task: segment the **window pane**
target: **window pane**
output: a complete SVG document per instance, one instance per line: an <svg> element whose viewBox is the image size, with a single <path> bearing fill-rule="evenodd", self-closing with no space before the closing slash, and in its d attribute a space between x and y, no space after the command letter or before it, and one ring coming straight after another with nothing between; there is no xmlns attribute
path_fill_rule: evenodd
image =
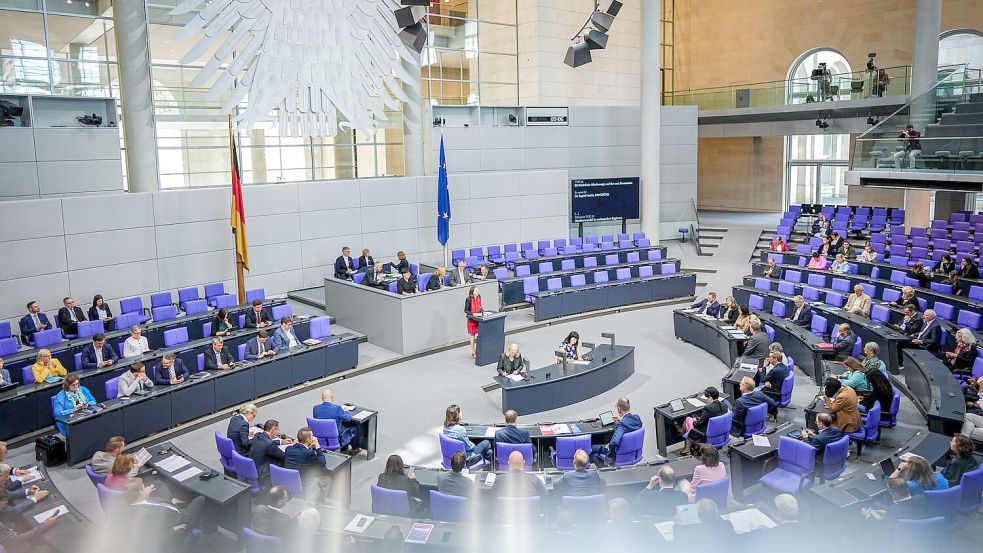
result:
<svg viewBox="0 0 983 553"><path fill-rule="evenodd" d="M61 95L86 96L110 96L110 83L109 64L92 61L65 61L51 60L51 71L53 76L54 93Z"/></svg>
<svg viewBox="0 0 983 553"><path fill-rule="evenodd" d="M44 34L43 15L37 14L0 10L0 55L11 56L46 57L47 53Z"/></svg>
<svg viewBox="0 0 983 553"><path fill-rule="evenodd" d="M30 10L41 10L41 0L0 0L0 8L10 8Z"/></svg>
<svg viewBox="0 0 983 553"><path fill-rule="evenodd" d="M112 4L110 0L79 0L75 1L63 0L44 0L45 8L48 13L56 13L86 15L91 16L112 17Z"/></svg>
<svg viewBox="0 0 983 553"><path fill-rule="evenodd" d="M111 47L107 35L110 24L107 20L75 17L48 15L48 39L52 57L64 59L78 59L104 61L111 59L115 60L115 45L114 38Z"/></svg>
<svg viewBox="0 0 983 553"><path fill-rule="evenodd" d="M430 24L445 24L449 18L468 19L477 19L476 0L445 0L440 2L434 1L428 8L430 16ZM493 2L500 0L490 0Z"/></svg>

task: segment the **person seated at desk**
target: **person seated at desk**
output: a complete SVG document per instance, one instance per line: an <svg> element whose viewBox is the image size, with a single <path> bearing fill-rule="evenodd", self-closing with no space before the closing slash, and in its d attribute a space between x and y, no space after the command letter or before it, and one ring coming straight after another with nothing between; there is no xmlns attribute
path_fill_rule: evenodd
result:
<svg viewBox="0 0 983 553"><path fill-rule="evenodd" d="M496 431L495 436L496 443L515 444L532 444L529 432L516 426L518 414L516 411L509 409L504 414L504 418L506 426Z"/></svg>
<svg viewBox="0 0 983 553"><path fill-rule="evenodd" d="M136 325L130 328L130 334L124 342L123 357L128 358L139 357L150 351L149 344L147 338L142 336L142 330L140 326Z"/></svg>
<svg viewBox="0 0 983 553"><path fill-rule="evenodd" d="M642 428L642 422L639 416L630 412L630 403L628 397L621 397L616 401L615 406L616 413L613 418L617 425L608 444L604 445L592 445L590 457L598 467L604 466L609 460L611 464L615 462L617 451L625 434Z"/></svg>
<svg viewBox="0 0 983 553"><path fill-rule="evenodd" d="M281 540L291 540L297 531L298 517L289 515L283 512L291 498L286 489L280 486L273 486L267 491L265 503L259 505L253 510L250 528L254 531L263 535L275 537Z"/></svg>
<svg viewBox="0 0 983 553"><path fill-rule="evenodd" d="M524 472L525 459L520 451L512 451L508 457L508 471L498 475L492 487L492 492L495 497L522 497L545 496L546 492L544 484L536 475Z"/></svg>
<svg viewBox="0 0 983 553"><path fill-rule="evenodd" d="M15 524L6 521L4 517L0 517L0 543L9 553L46 553L54 550L44 543L41 536L58 523L62 516L52 517L24 532L18 532ZM0 510L7 510L10 500L9 493L4 487L0 486Z"/></svg>
<svg viewBox="0 0 983 553"><path fill-rule="evenodd" d="M32 367L32 373L36 384L40 384L50 377L66 377L67 371L58 359L53 357L51 351L47 349L42 349L38 351L35 364Z"/></svg>
<svg viewBox="0 0 983 553"><path fill-rule="evenodd" d="M51 328L51 323L45 314L43 314L37 301L31 301L27 304L28 314L21 318L19 322L19 326L21 335L24 339L26 344L33 344L33 338L35 333L42 330L46 330Z"/></svg>
<svg viewBox="0 0 983 553"><path fill-rule="evenodd" d="M691 309L696 308L699 314L705 314L712 317L718 317L721 306L717 300L717 296L715 292L709 292L704 299L691 305Z"/></svg>
<svg viewBox="0 0 983 553"><path fill-rule="evenodd" d="M747 334L750 328L751 319L752 315L748 306L746 305L738 305L738 315L733 325L736 328Z"/></svg>
<svg viewBox="0 0 983 553"><path fill-rule="evenodd" d="M702 444L699 449L700 457L700 464L695 467L692 479L689 481L683 480L679 483L681 491L686 494L690 503L695 503L697 490L700 485L716 482L726 477L726 468L724 464L720 462L719 452L714 446L707 444Z"/></svg>
<svg viewBox="0 0 983 553"><path fill-rule="evenodd" d="M375 287L381 289L388 290L388 285L386 281L388 277L388 274L383 272L383 265L380 263L376 263L371 266L365 277L364 282L367 286Z"/></svg>
<svg viewBox="0 0 983 553"><path fill-rule="evenodd" d="M781 276L781 268L772 257L767 260L767 264L762 274L762 276L766 278L779 279Z"/></svg>
<svg viewBox="0 0 983 553"><path fill-rule="evenodd" d="M783 361L784 353L781 351L771 350L765 360L765 372L760 380L760 390L777 401L781 398L781 392L785 379L790 375L788 367Z"/></svg>
<svg viewBox="0 0 983 553"><path fill-rule="evenodd" d="M500 376L508 376L514 374L525 376L528 369L529 361L522 357L516 342L509 345L508 350L501 355L496 368L497 372Z"/></svg>
<svg viewBox="0 0 983 553"><path fill-rule="evenodd" d="M721 308L719 318L724 324L733 326L737 320L738 314L738 306L735 299L731 296L728 296L725 300L724 304Z"/></svg>
<svg viewBox="0 0 983 553"><path fill-rule="evenodd" d="M786 241L780 236L776 236L772 242L770 247L771 251L779 252L781 253L789 251L789 247Z"/></svg>
<svg viewBox="0 0 983 553"><path fill-rule="evenodd" d="M948 482L950 487L960 485L962 475L977 469L980 465L979 461L975 458L975 447L973 442L969 437L956 433L950 441L950 450L948 462L942 474Z"/></svg>
<svg viewBox="0 0 983 553"><path fill-rule="evenodd" d="M868 243L860 254L859 259L865 262L876 262L878 254L870 243Z"/></svg>
<svg viewBox="0 0 983 553"><path fill-rule="evenodd" d="M965 295L965 290L955 271L950 271L940 282L940 284L951 286L953 295L960 296Z"/></svg>
<svg viewBox="0 0 983 553"><path fill-rule="evenodd" d="M812 314L812 309L805 301L804 297L800 295L796 295L793 301L795 309L794 310L791 317L786 317L786 320L790 321L799 326L807 327L811 324Z"/></svg>
<svg viewBox="0 0 983 553"><path fill-rule="evenodd" d="M352 280L356 272L353 260L350 255L350 248L346 245L342 250L342 255L337 258L334 263L334 274L335 278L342 279Z"/></svg>
<svg viewBox="0 0 983 553"><path fill-rule="evenodd" d="M95 472L99 474L109 475L112 471L113 465L116 459L122 452L125 447L125 439L121 436L113 436L107 440L103 451L99 451L94 453L90 461L90 468ZM126 475L132 478L136 476L141 465L135 465Z"/></svg>
<svg viewBox="0 0 983 553"><path fill-rule="evenodd" d="M3 368L3 360L4 359L0 358L0 387L12 385L13 383L8 369Z"/></svg>
<svg viewBox="0 0 983 553"><path fill-rule="evenodd" d="M155 384L164 385L178 385L184 383L190 374L183 361L173 353L166 353L162 358L159 364L154 368L153 375Z"/></svg>
<svg viewBox="0 0 983 553"><path fill-rule="evenodd" d="M920 288L926 288L932 280L932 276L925 270L923 263L919 261L913 265L910 271L910 278L917 280Z"/></svg>
<svg viewBox="0 0 983 553"><path fill-rule="evenodd" d="M837 253L833 262L829 267L829 272L836 274L846 274L850 273L850 267L845 258L844 254L840 253Z"/></svg>
<svg viewBox="0 0 983 553"><path fill-rule="evenodd" d="M983 375L981 377L971 380L968 387L963 389L963 393L966 407L966 412L964 422L959 434L970 437L974 441L983 443Z"/></svg>
<svg viewBox="0 0 983 553"><path fill-rule="evenodd" d="M956 266L950 254L947 253L942 255L941 259L933 265L932 272L936 274L948 275L950 272L954 272L956 270Z"/></svg>
<svg viewBox="0 0 983 553"><path fill-rule="evenodd" d="M781 363L787 366L790 364L786 355L785 356L783 345L777 342L773 342L769 344L769 354L776 352L779 354L780 360ZM766 370L767 366L764 366L762 368ZM763 360L764 363L766 360Z"/></svg>
<svg viewBox="0 0 983 553"><path fill-rule="evenodd" d="M961 328L955 334L956 346L953 352L944 352L944 360L951 373L959 375L967 375L971 373L973 366L978 354L977 349L977 341L974 334L967 328Z"/></svg>
<svg viewBox="0 0 983 553"><path fill-rule="evenodd" d="M729 407L727 403L719 400L719 392L715 387L711 386L705 389L703 394L708 404L703 408L698 417L687 417L683 422L682 426L678 429L681 434L685 433L687 437L684 447L681 453L684 456L689 454L694 446L698 444L706 441L706 433L709 422L713 417L723 415L729 411Z"/></svg>
<svg viewBox="0 0 983 553"><path fill-rule="evenodd" d="M396 287L396 293L400 295L412 295L418 293L417 285L408 269L405 269L400 272L401 278L397 280Z"/></svg>
<svg viewBox="0 0 983 553"><path fill-rule="evenodd" d="M276 351L268 341L268 334L266 330L259 330L255 338L251 339L246 343L245 358L252 361L275 355Z"/></svg>
<svg viewBox="0 0 983 553"><path fill-rule="evenodd" d="M249 430L251 422L254 420L258 413L258 409L256 405L252 403L244 403L239 407L238 412L230 418L227 430L226 437L231 440L237 453L244 456L248 455L251 445L251 440Z"/></svg>
<svg viewBox="0 0 983 553"><path fill-rule="evenodd" d="M656 475L652 477L647 485L636 495L636 502L642 512L647 515L662 517L672 517L676 512L676 506L685 504L689 502L687 494L675 488L676 479L673 468L668 465L663 465Z"/></svg>
<svg viewBox="0 0 983 553"><path fill-rule="evenodd" d="M584 496L599 495L604 493L605 483L597 471L588 471L589 459L588 453L581 449L577 449L573 456L573 462L574 470L565 472L553 484L553 493L559 497L570 496Z"/></svg>
<svg viewBox="0 0 983 553"><path fill-rule="evenodd" d="M747 413L749 409L763 403L767 404L769 413L773 412L777 407L776 401L764 393L760 390L756 390L754 380L750 377L744 376L739 383L739 388L741 392L741 396L736 400L734 408L733 427L736 433L742 433Z"/></svg>
<svg viewBox="0 0 983 553"><path fill-rule="evenodd" d="M845 241L843 237L838 232L834 231L832 234L830 241L831 250L830 255L835 255L841 252Z"/></svg>
<svg viewBox="0 0 983 553"><path fill-rule="evenodd" d="M104 324L104 328L109 329L110 324L114 318L111 310L108 304L104 300L102 295L95 295L91 306L88 311L88 319L91 321L101 320Z"/></svg>
<svg viewBox="0 0 983 553"><path fill-rule="evenodd" d="M326 388L321 390L321 403L313 407L313 419L334 420L339 434L339 444L342 451L351 448L350 455L357 455L361 451L356 445L358 441L358 428L351 415L343 406L335 403L334 395L332 390Z"/></svg>
<svg viewBox="0 0 983 553"><path fill-rule="evenodd" d="M292 439L288 438L278 439L280 433L279 423L274 419L269 419L264 423L262 432L257 432L250 441L248 456L255 463L261 483L268 483L270 477L269 464L274 461L281 465L285 459L285 452L278 446L282 444L287 445L294 443Z"/></svg>
<svg viewBox="0 0 983 553"><path fill-rule="evenodd" d="M826 446L835 442L842 438L844 434L840 429L833 426L833 419L831 415L827 413L820 413L816 415L815 420L817 431L808 428L802 430L802 439L807 443L816 449L816 462L821 465Z"/></svg>
<svg viewBox="0 0 983 553"><path fill-rule="evenodd" d="M943 490L949 488L949 482L941 473L933 471L931 464L923 457L916 455L912 455L905 461L901 462L889 478L904 478L912 495L922 494L928 490Z"/></svg>
<svg viewBox="0 0 983 553"><path fill-rule="evenodd" d="M928 515L924 494L913 495L906 479L899 477L893 477L887 479L887 489L892 503L884 509L861 508L861 512L867 520L872 517L893 522L902 519L910 520L925 519Z"/></svg>
<svg viewBox="0 0 983 553"><path fill-rule="evenodd" d="M472 286L469 291L464 303L464 311L466 315L466 331L469 336L469 341L472 358L476 358L476 337L479 331L480 323L484 313L480 292L477 286Z"/></svg>
<svg viewBox="0 0 983 553"><path fill-rule="evenodd" d="M410 512L417 511L424 500L424 492L414 475L407 474L406 468L401 456L393 454L389 456L387 460L384 472L378 476L376 485L382 488L394 490L401 490L406 492L410 501L411 507Z"/></svg>
<svg viewBox="0 0 983 553"><path fill-rule="evenodd" d="M82 386L77 375L73 373L66 376L60 392L54 396L53 413L59 432L64 436L68 436L66 426L61 420L81 411L95 407L98 403L86 387Z"/></svg>
<svg viewBox="0 0 983 553"><path fill-rule="evenodd" d="M460 406L456 404L451 404L445 411L445 416L442 433L449 438L461 440L464 445L467 458L467 462L469 466L475 463L480 458L487 462L491 461L492 448L489 440L483 440L477 444L472 443L467 434L467 431L461 423L462 419L462 410Z"/></svg>
<svg viewBox="0 0 983 553"><path fill-rule="evenodd" d="M571 331L561 344L559 348L568 360L581 360L581 355L579 351L579 334L575 331ZM557 357L556 361L558 364L562 362L562 358Z"/></svg>
<svg viewBox="0 0 983 553"><path fill-rule="evenodd" d="M821 547L815 547L811 544L805 544L801 538L809 534L813 530L800 521L798 500L791 494L778 494L774 500L774 519L777 524L773 528L759 527L751 532L745 540L750 539L761 547L749 547L748 550L765 550L770 545L778 543L795 543L796 551L809 553L818 552Z"/></svg>
<svg viewBox="0 0 983 553"><path fill-rule="evenodd" d="M117 519L115 524L124 529L124 533L129 534L143 545L145 551L175 551L184 549L192 535L192 529L200 528L207 502L203 496L197 496L181 508L169 503L154 501L152 497L156 486L145 486L142 478L133 478L124 486L122 498L126 508L118 509L110 515Z"/></svg>
<svg viewBox="0 0 983 553"><path fill-rule="evenodd" d="M761 322L757 321L749 325L750 329L749 336L743 354L745 358L758 360L763 358L767 355L770 342L768 335L764 330Z"/></svg>
<svg viewBox="0 0 983 553"><path fill-rule="evenodd" d="M285 351L298 345L300 342L292 328L292 317L288 316L283 316L279 326L274 333L271 342L272 348L277 352Z"/></svg>
<svg viewBox="0 0 983 553"><path fill-rule="evenodd" d="M960 263L959 269L957 271L957 276L962 278L973 279L980 279L980 274L978 265L968 257L963 257Z"/></svg>
<svg viewBox="0 0 983 553"><path fill-rule="evenodd" d="M910 303L905 305L903 309L904 315L900 324L890 325L895 329L909 337L913 337L920 333L923 326L923 322L922 317L918 314L916 306Z"/></svg>
<svg viewBox="0 0 983 553"><path fill-rule="evenodd" d="M865 317L869 317L871 308L872 300L870 296L865 293L863 286L859 284L854 286L854 293L850 294L844 307L844 310Z"/></svg>
<svg viewBox="0 0 983 553"><path fill-rule="evenodd" d="M128 370L123 372L119 377L117 391L117 398L122 398L129 397L138 392L146 392L153 388L154 384L153 380L147 376L144 364L138 361L131 364Z"/></svg>
<svg viewBox="0 0 983 553"><path fill-rule="evenodd" d="M901 290L901 297L891 304L902 308L910 304L917 312L919 305L916 296L916 289L910 286L903 286Z"/></svg>
<svg viewBox="0 0 983 553"><path fill-rule="evenodd" d="M235 330L235 325L230 316L229 311L225 308L220 308L217 313L212 322L212 336L226 336Z"/></svg>
<svg viewBox="0 0 983 553"><path fill-rule="evenodd" d="M936 312L932 309L926 309L922 315L923 324L921 329L918 333L914 335L910 343L915 347L935 353L940 348L941 332L941 326L936 319Z"/></svg>
<svg viewBox="0 0 983 553"><path fill-rule="evenodd" d="M458 261L457 268L451 271L449 278L448 285L452 287L467 284L473 284L473 278L470 271L467 270L467 262L463 259Z"/></svg>
<svg viewBox="0 0 983 553"><path fill-rule="evenodd" d="M310 427L303 427L298 430L296 442L286 447L284 454L284 468L300 471L302 477L311 477L315 478L323 474L322 470L326 465L324 450L320 448L318 441Z"/></svg>
<svg viewBox="0 0 983 553"><path fill-rule="evenodd" d="M118 360L118 355L113 347L109 346L106 342L105 334L100 333L93 335L91 344L87 344L82 350L82 370L98 369L110 366Z"/></svg>
<svg viewBox="0 0 983 553"><path fill-rule="evenodd" d="M495 280L496 278L494 274L489 269L488 265L483 264L479 267L478 271L473 274L472 277L475 280L485 281L486 280Z"/></svg>
<svg viewBox="0 0 983 553"><path fill-rule="evenodd" d="M722 545L734 542L736 534L732 524L720 516L717 504L713 499L703 498L696 502L699 524L682 525L677 521L673 528L673 542L686 546L695 547L704 544Z"/></svg>
<svg viewBox="0 0 983 553"><path fill-rule="evenodd" d="M831 241L829 237L822 237L822 243L819 248L818 253L824 257L834 255L835 251L832 245Z"/></svg>
<svg viewBox="0 0 983 553"><path fill-rule="evenodd" d="M834 419L834 425L844 433L856 432L861 427L861 418L858 405L858 396L852 388L845 386L836 378L830 377L824 383L824 393L822 399L826 408Z"/></svg>
<svg viewBox="0 0 983 553"><path fill-rule="evenodd" d="M131 479L135 477L139 468L135 461L133 455L125 454L120 453L115 457L110 471L105 480L104 485L106 488L119 491L123 491ZM168 487L162 482L158 480L149 486L154 489L152 497L156 500L169 503L176 506L185 504L186 502L174 496Z"/></svg>
<svg viewBox="0 0 983 553"><path fill-rule="evenodd" d="M425 291L433 291L441 289L444 285L444 277L446 273L446 269L443 267L437 267L432 276L427 282L425 289Z"/></svg>
<svg viewBox="0 0 983 553"><path fill-rule="evenodd" d="M852 260L856 258L856 253L851 243L844 241L839 251L843 256L846 260Z"/></svg>
<svg viewBox="0 0 983 553"><path fill-rule="evenodd" d="M221 337L217 336L212 339L212 347L204 353L204 371L228 370L235 366L235 360L232 356Z"/></svg>
<svg viewBox="0 0 983 553"><path fill-rule="evenodd" d="M49 496L49 492L36 485L24 486L20 480L10 478L13 470L9 465L0 462L0 481L7 482L8 485L0 486L7 495L7 504L0 506L0 521L13 523L17 520L18 516Z"/></svg>
<svg viewBox="0 0 983 553"><path fill-rule="evenodd" d="M410 265L407 259L404 251L398 251L396 255L397 261L391 264L392 268L392 271L398 274L401 274L405 271L410 271Z"/></svg>
<svg viewBox="0 0 983 553"><path fill-rule="evenodd" d="M832 348L835 360L842 362L851 354L858 338L853 334L852 330L848 324L844 323L839 325L837 335L832 337Z"/></svg>
<svg viewBox="0 0 983 553"><path fill-rule="evenodd" d="M360 270L365 271L370 271L375 264L376 264L368 248L364 248L360 257L358 258Z"/></svg>
<svg viewBox="0 0 983 553"><path fill-rule="evenodd" d="M474 493L474 482L469 478L464 476L462 472L466 466L466 458L464 452L460 451L456 451L450 458L451 471L442 471L438 474L437 481L437 491L444 494L462 497L471 497Z"/></svg>
<svg viewBox="0 0 983 553"><path fill-rule="evenodd" d="M77 324L87 320L81 308L77 306L75 300L71 297L65 297L63 300L63 307L58 310L58 322L63 334L77 334Z"/></svg>
<svg viewBox="0 0 983 553"><path fill-rule="evenodd" d="M871 393L871 387L866 377L864 366L854 357L848 356L843 362L847 370L842 374L833 376L840 380L842 385L852 388L858 395Z"/></svg>
<svg viewBox="0 0 983 553"><path fill-rule="evenodd" d="M808 269L822 270L826 270L828 262L826 258L821 255L819 251L815 251L812 255L807 265Z"/></svg>
<svg viewBox="0 0 983 553"><path fill-rule="evenodd" d="M269 310L262 305L262 301L258 299L254 299L252 303L252 308L246 314L246 328L265 328L273 325L272 315Z"/></svg>

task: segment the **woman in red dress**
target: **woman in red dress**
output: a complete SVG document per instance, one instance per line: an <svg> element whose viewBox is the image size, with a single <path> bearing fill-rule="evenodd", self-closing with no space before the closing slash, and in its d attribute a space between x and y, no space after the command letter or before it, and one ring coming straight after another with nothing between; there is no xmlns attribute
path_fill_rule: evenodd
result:
<svg viewBox="0 0 983 553"><path fill-rule="evenodd" d="M476 286L472 286L465 301L464 310L467 316L467 331L469 335L472 358L476 358L476 337L479 327L479 321L483 311L480 294Z"/></svg>

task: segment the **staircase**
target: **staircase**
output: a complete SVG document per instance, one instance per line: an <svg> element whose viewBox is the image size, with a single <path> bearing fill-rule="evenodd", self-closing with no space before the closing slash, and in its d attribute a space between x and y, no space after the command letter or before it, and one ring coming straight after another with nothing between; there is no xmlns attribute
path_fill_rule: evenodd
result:
<svg viewBox="0 0 983 553"><path fill-rule="evenodd" d="M700 227L696 235L698 256L713 256L728 229L724 228L714 228Z"/></svg>

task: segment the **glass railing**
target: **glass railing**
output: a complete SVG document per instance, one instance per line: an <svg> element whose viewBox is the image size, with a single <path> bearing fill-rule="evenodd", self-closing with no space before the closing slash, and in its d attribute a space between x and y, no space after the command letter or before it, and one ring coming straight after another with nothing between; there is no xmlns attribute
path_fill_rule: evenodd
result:
<svg viewBox="0 0 983 553"><path fill-rule="evenodd" d="M787 105L826 101L840 101L878 96L903 96L910 93L911 66L883 67L885 78L878 80L878 73L863 71L841 74L832 74L828 80L792 79L665 93L663 99L663 105L696 105L702 110L713 110Z"/></svg>
<svg viewBox="0 0 983 553"><path fill-rule="evenodd" d="M942 172L983 172L983 97L978 96L981 92L981 70L960 65L940 68L938 82L890 115L878 121L856 139L851 170L863 170ZM909 123L918 133L917 137L903 134ZM959 104L972 104L959 110Z"/></svg>

